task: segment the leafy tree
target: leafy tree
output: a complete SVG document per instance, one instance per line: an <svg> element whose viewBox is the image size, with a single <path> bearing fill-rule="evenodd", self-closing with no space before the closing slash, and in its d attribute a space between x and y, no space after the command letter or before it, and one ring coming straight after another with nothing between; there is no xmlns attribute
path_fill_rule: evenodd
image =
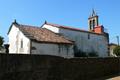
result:
<svg viewBox="0 0 120 80"><path fill-rule="evenodd" d="M0 50L3 46L4 40L4 38L0 36Z"/></svg>
<svg viewBox="0 0 120 80"><path fill-rule="evenodd" d="M113 49L113 53L118 56L120 56L120 46L118 46Z"/></svg>

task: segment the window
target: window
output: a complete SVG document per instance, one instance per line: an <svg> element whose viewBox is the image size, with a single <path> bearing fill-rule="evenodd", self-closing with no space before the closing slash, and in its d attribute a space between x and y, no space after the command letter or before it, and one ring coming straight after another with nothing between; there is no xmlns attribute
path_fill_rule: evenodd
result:
<svg viewBox="0 0 120 80"><path fill-rule="evenodd" d="M92 21L90 21L90 31L92 28Z"/></svg>
<svg viewBox="0 0 120 80"><path fill-rule="evenodd" d="M23 48L23 40L21 40L21 48Z"/></svg>
<svg viewBox="0 0 120 80"><path fill-rule="evenodd" d="M95 20L93 20L93 30L95 26Z"/></svg>
<svg viewBox="0 0 120 80"><path fill-rule="evenodd" d="M88 34L88 39L90 39L90 34Z"/></svg>

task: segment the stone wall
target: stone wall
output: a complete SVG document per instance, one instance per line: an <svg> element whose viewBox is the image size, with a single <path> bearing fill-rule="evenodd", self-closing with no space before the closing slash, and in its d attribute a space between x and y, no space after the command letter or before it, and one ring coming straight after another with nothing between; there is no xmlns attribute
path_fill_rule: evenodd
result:
<svg viewBox="0 0 120 80"><path fill-rule="evenodd" d="M100 78L101 77L110 75L117 74L120 72L120 58L75 58L67 59L60 57L44 55L33 55L11 54L7 54L9 55L4 54L0 54L0 80L88 80L96 78Z"/></svg>

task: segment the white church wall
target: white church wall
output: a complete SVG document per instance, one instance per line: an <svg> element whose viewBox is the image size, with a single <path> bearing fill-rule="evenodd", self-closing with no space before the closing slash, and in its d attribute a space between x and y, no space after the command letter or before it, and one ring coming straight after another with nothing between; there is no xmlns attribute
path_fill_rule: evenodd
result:
<svg viewBox="0 0 120 80"><path fill-rule="evenodd" d="M10 45L9 49L9 53L17 53L20 54L18 53L22 54L26 54L30 53L30 40L17 28L14 24L11 29L11 30L8 35L9 39L9 43ZM21 40L23 40L23 46L21 49Z"/></svg>
<svg viewBox="0 0 120 80"><path fill-rule="evenodd" d="M16 53L17 52L17 48L15 47L17 47L16 43L17 41L16 36L17 38L17 34L19 31L19 29L13 25L11 29L11 30L8 35L9 41L9 46L10 44L9 49L9 53Z"/></svg>
<svg viewBox="0 0 120 80"><path fill-rule="evenodd" d="M59 33L59 28L49 25L45 24L41 27L44 28L45 28L52 31L56 33Z"/></svg>

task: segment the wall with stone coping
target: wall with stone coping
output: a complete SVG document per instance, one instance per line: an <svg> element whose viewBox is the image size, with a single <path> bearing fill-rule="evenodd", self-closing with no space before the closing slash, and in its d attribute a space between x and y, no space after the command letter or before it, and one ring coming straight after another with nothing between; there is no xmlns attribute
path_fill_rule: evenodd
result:
<svg viewBox="0 0 120 80"><path fill-rule="evenodd" d="M0 80L88 80L96 78L100 78L101 77L110 75L117 74L120 72L120 58L114 58L110 57L104 58L71 58L69 59L55 56L43 55L37 55L19 54L0 54Z"/></svg>

